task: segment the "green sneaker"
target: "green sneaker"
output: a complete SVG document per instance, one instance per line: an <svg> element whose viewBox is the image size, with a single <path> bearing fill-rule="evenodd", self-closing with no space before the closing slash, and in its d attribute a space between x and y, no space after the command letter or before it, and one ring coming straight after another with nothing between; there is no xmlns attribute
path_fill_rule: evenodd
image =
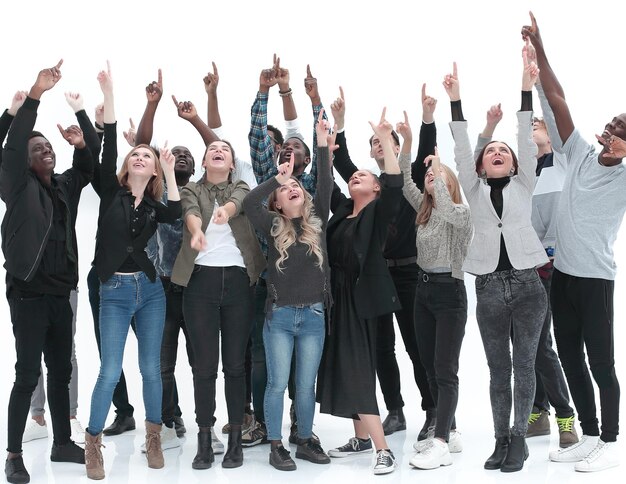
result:
<svg viewBox="0 0 626 484"><path fill-rule="evenodd" d="M559 446L562 448L566 448L576 444L579 440L574 424L575 419L573 415L572 416L564 418L557 417L556 420L559 430Z"/></svg>
<svg viewBox="0 0 626 484"><path fill-rule="evenodd" d="M533 406L533 412L530 414L528 422L528 429L525 437L532 437L546 435L550 435L550 422L548 417L549 413L545 410L540 410Z"/></svg>

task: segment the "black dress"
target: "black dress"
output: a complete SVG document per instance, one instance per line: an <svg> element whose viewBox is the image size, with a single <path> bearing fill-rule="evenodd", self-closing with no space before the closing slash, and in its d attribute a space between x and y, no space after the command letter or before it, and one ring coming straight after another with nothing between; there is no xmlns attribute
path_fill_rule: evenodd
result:
<svg viewBox="0 0 626 484"><path fill-rule="evenodd" d="M354 297L354 289L359 273L359 265L354 249L354 234L362 214L353 218L345 218L338 223L328 243L329 260L331 268L331 279L332 295L334 303L332 307L330 333L326 338L318 376L317 399L320 404L320 412L342 417L358 419L357 414L379 414L376 397L376 319L362 319L357 316Z"/></svg>

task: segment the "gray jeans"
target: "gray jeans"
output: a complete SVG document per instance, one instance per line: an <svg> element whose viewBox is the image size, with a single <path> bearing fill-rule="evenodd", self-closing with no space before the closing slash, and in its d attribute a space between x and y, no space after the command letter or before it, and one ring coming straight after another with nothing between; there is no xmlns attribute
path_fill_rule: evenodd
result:
<svg viewBox="0 0 626 484"><path fill-rule="evenodd" d="M77 300L77 290L72 290L70 294L70 303L73 314L72 321L72 352L71 357L72 371L69 389L70 413L70 417L76 416L78 404L78 370L75 349L74 338L76 330ZM42 366L37 386L32 395L30 409L31 416L42 416L45 412L44 408L46 400L43 366Z"/></svg>
<svg viewBox="0 0 626 484"><path fill-rule="evenodd" d="M528 419L532 409L535 393L535 363L538 343L547 308L547 295L535 269L513 270L500 271L476 277L477 308L476 315L490 372L490 397L496 438L512 435L525 436L528 425ZM514 415L513 428L509 431L511 410L514 406ZM511 359L510 342L511 329L513 329L513 355ZM513 369L514 383L513 396L511 389L511 377Z"/></svg>

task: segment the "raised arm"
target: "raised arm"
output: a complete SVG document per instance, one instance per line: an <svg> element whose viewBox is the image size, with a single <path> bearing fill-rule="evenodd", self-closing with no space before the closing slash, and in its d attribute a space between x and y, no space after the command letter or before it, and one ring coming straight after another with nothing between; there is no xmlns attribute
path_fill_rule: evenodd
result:
<svg viewBox="0 0 626 484"><path fill-rule="evenodd" d="M452 199L448 188L442 176L442 167L437 149L435 154L429 156L425 162L431 164L434 181L434 199L439 213L445 221L455 226L469 230L471 226L470 212L468 207L462 204L455 204Z"/></svg>
<svg viewBox="0 0 626 484"><path fill-rule="evenodd" d="M117 148L117 141L116 118L114 108L113 83L110 73L110 68L105 71L100 71L97 77L104 97L104 136L102 152L102 161L100 167L99 187L94 186L94 190L101 190L112 191L117 189L118 183L116 174L118 149Z"/></svg>
<svg viewBox="0 0 626 484"><path fill-rule="evenodd" d="M199 116L195 107L191 101L178 102L175 96L172 94L172 99L176 108L179 117L188 121L198 132L202 138L203 141L206 147L213 142L219 140L219 138L207 124L205 124Z"/></svg>
<svg viewBox="0 0 626 484"><path fill-rule="evenodd" d="M343 88L339 86L339 96L331 105L331 112L337 127L337 135L336 140L337 148L334 152L333 167L347 184L350 178L358 169L351 159L349 153L344 129L345 127L345 118L346 106Z"/></svg>
<svg viewBox="0 0 626 484"><path fill-rule="evenodd" d="M94 160L98 160L101 149L101 140L96 130L84 108L84 101L82 96L80 93L70 92L66 92L65 97L68 104L72 109L75 114L80 127L83 133L84 140L92 155Z"/></svg>
<svg viewBox="0 0 626 484"><path fill-rule="evenodd" d="M153 81L147 85L145 90L146 92L147 104L137 130L135 141L136 145L141 144L150 144L152 140L154 125L154 120L155 114L163 93L163 81L161 69L158 69L157 81Z"/></svg>
<svg viewBox="0 0 626 484"><path fill-rule="evenodd" d="M212 66L213 72L208 72L206 76L203 79L205 90L207 94L207 125L212 129L220 128L222 125L217 94L217 88L219 84L219 74L215 62L212 62Z"/></svg>
<svg viewBox="0 0 626 484"><path fill-rule="evenodd" d="M521 107L518 113L518 159L519 163L518 172L518 176L521 181L531 193L535 190L536 176L537 157L538 149L532 138L532 90L539 75L539 71L535 63L529 61L528 56L527 47L524 47L522 53L523 61L522 92Z"/></svg>
<svg viewBox="0 0 626 484"><path fill-rule="evenodd" d="M500 102L499 104L491 106L487 112L486 118L487 118L486 124L483 130L479 135L477 141L474 151L474 157L476 160L484 147L491 141L496 128L503 116Z"/></svg>
<svg viewBox="0 0 626 484"><path fill-rule="evenodd" d="M5 110L0 119L0 167L2 163L2 154L4 142L16 113L23 104L28 94L26 91L17 91L13 97L9 108Z"/></svg>
<svg viewBox="0 0 626 484"><path fill-rule="evenodd" d="M333 188L333 182L330 159L331 153L335 148L334 135L330 134L330 124L328 120L324 118L324 110L322 109L318 116L318 122L316 125L316 135L319 158L319 171L317 177L316 193L314 198L315 210L325 227L329 217L331 197Z"/></svg>
<svg viewBox="0 0 626 484"><path fill-rule="evenodd" d="M323 114L321 119L328 120L323 107L319 93L317 80L311 73L310 65L307 65L307 76L304 81L305 90L311 101L313 116L313 138L311 164L310 175L312 179L311 185L315 186L317 174L317 145L318 147L316 126L321 113Z"/></svg>
<svg viewBox="0 0 626 484"><path fill-rule="evenodd" d="M404 121L397 123L396 130L403 140L401 151L398 158L399 164L403 177L403 183L402 191L405 198L417 212L422 201L422 193L412 178L411 158L412 138L412 131L406 111L404 111ZM423 189L423 179L422 181L422 191Z"/></svg>
<svg viewBox="0 0 626 484"><path fill-rule="evenodd" d="M536 51L537 63L539 70L539 76L543 91L554 113L556 123L561 142L565 143L575 128L568 105L566 101L564 92L547 58L540 32L534 15L530 12L531 25L525 25L522 29L522 36L525 40L529 39L532 43Z"/></svg>
<svg viewBox="0 0 626 484"><path fill-rule="evenodd" d="M421 97L422 101L422 124L420 130L418 149L417 155L415 160L411 167L411 177L413 181L422 192L424 188L424 179L427 167L424 163L425 158L434 153L437 141L436 134L436 127L434 121L434 113L437 104L437 100L426 93L426 83L422 85Z"/></svg>

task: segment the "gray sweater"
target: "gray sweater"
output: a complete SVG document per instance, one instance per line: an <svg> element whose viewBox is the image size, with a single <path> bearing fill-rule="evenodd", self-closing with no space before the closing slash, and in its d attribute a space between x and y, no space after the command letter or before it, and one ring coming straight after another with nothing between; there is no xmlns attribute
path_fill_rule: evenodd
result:
<svg viewBox="0 0 626 484"><path fill-rule="evenodd" d="M436 204L433 208L428 224L418 226L416 239L417 251L417 263L420 268L427 272L431 269L443 267L451 267L453 277L463 279L462 267L472 235L472 227L469 207L462 204L453 203L448 190L442 178L436 178L434 186ZM418 212L424 196L411 178L411 160L410 154L400 153L399 162L404 178L403 194L414 209Z"/></svg>

